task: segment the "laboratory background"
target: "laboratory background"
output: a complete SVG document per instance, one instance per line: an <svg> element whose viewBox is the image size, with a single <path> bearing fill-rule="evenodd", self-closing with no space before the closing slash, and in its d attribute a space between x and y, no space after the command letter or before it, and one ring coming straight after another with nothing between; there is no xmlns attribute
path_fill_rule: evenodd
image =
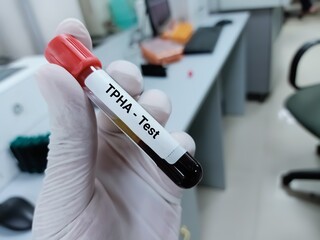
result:
<svg viewBox="0 0 320 240"><path fill-rule="evenodd" d="M183 191L180 239L191 240L289 240L297 239L320 240L320 67L320 2L315 0L309 1L287 0L36 0L0 0L0 240L17 240L32 239L29 221L16 225L8 219L13 214L19 215L19 207L9 203L14 198L24 199L31 209L35 206L41 187L47 162L48 145L50 132L47 106L37 86L34 75L39 68L47 62L43 55L46 45L54 37L56 26L66 18L75 18L84 23L90 34L93 44L93 52L106 68L112 61L122 59L134 63L142 71L145 89L157 88L165 92L171 100L173 109L166 128L170 131L186 131L194 138L197 147L195 157L203 167L203 178L198 186Z"/></svg>

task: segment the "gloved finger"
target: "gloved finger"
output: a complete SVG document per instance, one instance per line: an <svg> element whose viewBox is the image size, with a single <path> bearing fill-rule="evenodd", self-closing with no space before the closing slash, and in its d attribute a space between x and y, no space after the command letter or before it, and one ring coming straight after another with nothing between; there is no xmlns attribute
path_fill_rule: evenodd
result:
<svg viewBox="0 0 320 240"><path fill-rule="evenodd" d="M142 93L138 101L139 104L149 113L164 127L170 116L172 109L171 101L167 95L163 91L155 89L151 89ZM173 138L175 138L180 144L183 147L193 156L195 152L195 142L191 136L184 132L172 132L171 134Z"/></svg>
<svg viewBox="0 0 320 240"><path fill-rule="evenodd" d="M90 35L88 31L82 22L77 19L72 18L68 18L61 22L58 26L55 33L56 35L63 34L70 34L79 40L86 47L90 50L92 50L92 41Z"/></svg>
<svg viewBox="0 0 320 240"><path fill-rule="evenodd" d="M109 75L126 91L135 99L137 99L143 90L143 81L141 73L139 69L133 64L127 61L122 60L118 60L113 62L108 66L106 70ZM99 129L103 132L121 132L107 117L104 113L100 112L97 117Z"/></svg>
<svg viewBox="0 0 320 240"><path fill-rule="evenodd" d="M94 189L94 160L96 157L97 137L96 132L96 121L94 111L91 104L78 83L65 69L57 65L51 64L47 64L38 70L36 77L40 90L46 101L48 106L50 119L51 130L48 158L48 163L45 176L43 188L36 208L35 217L35 223L38 229L44 228L54 232L58 232L64 227L68 225L79 213L83 211L91 199Z"/></svg>
<svg viewBox="0 0 320 240"><path fill-rule="evenodd" d="M138 98L138 103L149 113L163 126L167 123L168 120L171 113L172 108L170 100L167 95L163 92L159 90L155 89L151 89L142 93L139 99Z"/></svg>

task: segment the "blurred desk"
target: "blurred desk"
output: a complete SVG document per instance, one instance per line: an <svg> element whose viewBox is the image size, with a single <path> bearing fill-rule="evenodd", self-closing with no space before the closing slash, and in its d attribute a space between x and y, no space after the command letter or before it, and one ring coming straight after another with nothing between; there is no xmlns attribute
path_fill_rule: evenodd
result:
<svg viewBox="0 0 320 240"><path fill-rule="evenodd" d="M212 12L249 11L250 13L250 18L247 24L247 42L248 46L247 55L247 95L249 99L263 102L271 94L273 89L276 84L276 79L271 75L272 63L273 45L280 31L284 21L284 16L283 5L286 5L285 1L277 0L261 0L257 1L251 0L246 0L242 1L236 0L208 0L209 8Z"/></svg>

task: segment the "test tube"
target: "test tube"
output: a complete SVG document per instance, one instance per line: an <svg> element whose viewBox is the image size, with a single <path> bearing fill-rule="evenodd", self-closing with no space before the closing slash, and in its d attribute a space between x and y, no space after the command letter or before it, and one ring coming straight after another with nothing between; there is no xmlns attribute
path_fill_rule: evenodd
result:
<svg viewBox="0 0 320 240"><path fill-rule="evenodd" d="M202 177L202 170L201 166L165 129L113 79L102 69L101 62L78 40L71 35L67 34L61 34L52 39L49 43L45 51L45 56L48 62L56 64L61 66L74 76L82 87L84 91L91 101L102 110L121 131L125 134L150 157L161 170L178 186L182 188L190 188L198 184Z"/></svg>

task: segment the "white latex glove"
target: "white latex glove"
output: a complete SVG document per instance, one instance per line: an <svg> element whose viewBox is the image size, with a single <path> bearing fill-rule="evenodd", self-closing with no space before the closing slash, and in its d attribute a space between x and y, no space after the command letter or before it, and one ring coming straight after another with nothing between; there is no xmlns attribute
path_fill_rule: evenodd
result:
<svg viewBox="0 0 320 240"><path fill-rule="evenodd" d="M53 64L47 64L40 69L37 74L37 80L41 91L48 105L51 123L51 132L47 167L42 191L36 205L33 227L33 239L120 240L178 240L181 214L180 200L183 192L153 163L154 162L130 141L102 112L96 117L91 103L76 80L65 69ZM158 90L143 91L141 74L137 67L128 62L122 61L116 61L107 68L107 72L125 89L138 100L141 105L164 126L171 112L171 105L166 95ZM85 27L78 21L69 19L61 23L57 30L57 34L68 33L74 35L91 50L91 40ZM191 137L185 133L180 132L172 134L190 153L194 154L195 144Z"/></svg>

